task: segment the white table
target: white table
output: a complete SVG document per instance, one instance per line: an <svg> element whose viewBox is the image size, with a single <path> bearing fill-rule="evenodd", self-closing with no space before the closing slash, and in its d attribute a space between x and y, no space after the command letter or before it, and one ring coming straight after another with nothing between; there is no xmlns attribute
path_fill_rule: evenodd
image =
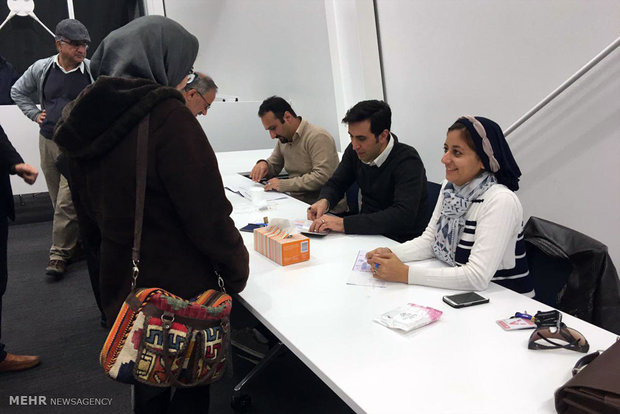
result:
<svg viewBox="0 0 620 414"><path fill-rule="evenodd" d="M246 307L341 398L357 413L555 413L553 395L555 390L570 378L572 365L585 354L564 350L531 351L526 348L531 330L506 332L496 324L496 320L506 318L518 311L550 310L546 305L492 283L483 294L491 299L489 304L455 310L442 302L441 296L456 292L437 288L391 284L386 289L346 285L358 251L397 243L381 236L331 234L321 239L310 239L310 261L282 267L254 251L252 233L242 233L250 258L250 276L247 287L240 295ZM391 330L372 321L378 315L409 302L436 308L444 312L439 322L405 334ZM271 202L268 211L257 211L249 201L227 190L227 196L234 207L233 218L238 228L265 216L295 219L304 218L307 205L291 198ZM249 170L256 160L269 154L270 150L218 154L224 182L233 185L247 179L233 173ZM563 322L585 334L592 351L609 347L616 340L614 334L564 313Z"/></svg>

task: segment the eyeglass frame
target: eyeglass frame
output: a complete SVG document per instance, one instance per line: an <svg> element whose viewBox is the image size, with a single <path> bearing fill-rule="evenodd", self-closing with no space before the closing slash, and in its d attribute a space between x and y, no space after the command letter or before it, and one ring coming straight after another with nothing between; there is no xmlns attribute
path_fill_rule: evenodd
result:
<svg viewBox="0 0 620 414"><path fill-rule="evenodd" d="M206 105L205 110L209 110L211 108L211 104L209 104L204 96L196 89L192 88L192 90L196 91L196 92L203 100Z"/></svg>
<svg viewBox="0 0 620 414"><path fill-rule="evenodd" d="M70 46L75 49L77 49L84 46L87 51L89 48L89 42L85 41L74 41L62 38L57 40L60 41L60 42Z"/></svg>

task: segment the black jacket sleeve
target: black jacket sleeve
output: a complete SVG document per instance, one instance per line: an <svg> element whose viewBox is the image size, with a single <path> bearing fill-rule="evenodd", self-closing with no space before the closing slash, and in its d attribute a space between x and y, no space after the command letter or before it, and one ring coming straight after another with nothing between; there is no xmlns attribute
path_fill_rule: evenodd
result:
<svg viewBox="0 0 620 414"><path fill-rule="evenodd" d="M14 171L11 171L13 166L24 162L22 158L12 145L2 127L0 125L0 162L2 166L2 170L14 174Z"/></svg>

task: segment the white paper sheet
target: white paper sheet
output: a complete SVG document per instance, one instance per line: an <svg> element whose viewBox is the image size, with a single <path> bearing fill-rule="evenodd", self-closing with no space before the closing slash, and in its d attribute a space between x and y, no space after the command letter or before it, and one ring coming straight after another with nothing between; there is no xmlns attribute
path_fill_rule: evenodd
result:
<svg viewBox="0 0 620 414"><path fill-rule="evenodd" d="M279 192L273 191L264 191L264 186L258 183L249 181L244 183L238 183L234 185L227 185L226 188L231 191L238 194L248 200L252 201L252 193L258 189L262 190L261 199L265 201L269 201L287 198L285 194Z"/></svg>
<svg viewBox="0 0 620 414"><path fill-rule="evenodd" d="M384 288L387 286L387 282L379 279L374 278L370 272L366 272L352 271L346 283L349 285L367 286L371 287Z"/></svg>
<svg viewBox="0 0 620 414"><path fill-rule="evenodd" d="M371 266L366 261L365 254L366 256L366 251L359 250L352 271L347 281L347 284L354 285L378 287L387 287L387 282L373 277L371 271ZM435 258L405 263L406 264L414 264L418 267L425 268L437 268L450 267L449 265Z"/></svg>
<svg viewBox="0 0 620 414"><path fill-rule="evenodd" d="M373 277L371 272L371 268L366 261L365 254L366 256L366 251L360 250L357 255L353 268L346 283L350 285L366 286L383 288L387 286L387 282Z"/></svg>

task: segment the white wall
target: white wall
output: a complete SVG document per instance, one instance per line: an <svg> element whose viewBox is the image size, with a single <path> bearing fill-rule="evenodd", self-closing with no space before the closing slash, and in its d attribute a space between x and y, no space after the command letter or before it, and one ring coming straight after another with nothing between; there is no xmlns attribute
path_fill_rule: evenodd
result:
<svg viewBox="0 0 620 414"><path fill-rule="evenodd" d="M615 51L578 82L510 136L510 143L524 173L518 194L524 206L525 214L546 218L575 229L607 244L615 264L620 270L620 221L618 213L620 204L620 90L620 48Z"/></svg>
<svg viewBox="0 0 620 414"><path fill-rule="evenodd" d="M613 0L579 1L554 0L542 1L505 0L434 1L376 0L387 98L393 110L393 130L404 141L416 147L424 160L429 180L440 181L444 175L440 159L446 130L459 115L468 114L487 116L506 128L558 86L620 35L620 2ZM515 131L509 140L523 172L522 188L519 192L527 215L538 215L583 232L607 244L616 264L620 265L620 220L616 217L620 198L620 165L614 158L620 151L620 61L617 50L595 71L575 84L560 98L544 111Z"/></svg>
<svg viewBox="0 0 620 414"><path fill-rule="evenodd" d="M20 154L25 162L37 168L39 172L39 176L36 182L32 186L27 184L17 176L11 176L11 183L14 194L25 194L43 192L47 192L47 188L44 177L40 168L39 141L39 128L37 124L26 117L19 109L16 105L0 105L0 123L12 144Z"/></svg>
<svg viewBox="0 0 620 414"><path fill-rule="evenodd" d="M309 121L325 128L336 138L338 133L338 115L336 110L324 0L238 0L232 1L210 0L173 0L165 3L167 16L179 22L199 39L200 47L194 69L210 74L218 85L220 93L239 96L241 101L256 101L254 115L232 117L223 122L216 108L205 118L203 125L216 151L222 150L217 142L234 140L252 143L251 148L268 148L274 146L256 114L260 101L272 95L279 95L290 101L295 111ZM254 135L249 134L253 128Z"/></svg>

